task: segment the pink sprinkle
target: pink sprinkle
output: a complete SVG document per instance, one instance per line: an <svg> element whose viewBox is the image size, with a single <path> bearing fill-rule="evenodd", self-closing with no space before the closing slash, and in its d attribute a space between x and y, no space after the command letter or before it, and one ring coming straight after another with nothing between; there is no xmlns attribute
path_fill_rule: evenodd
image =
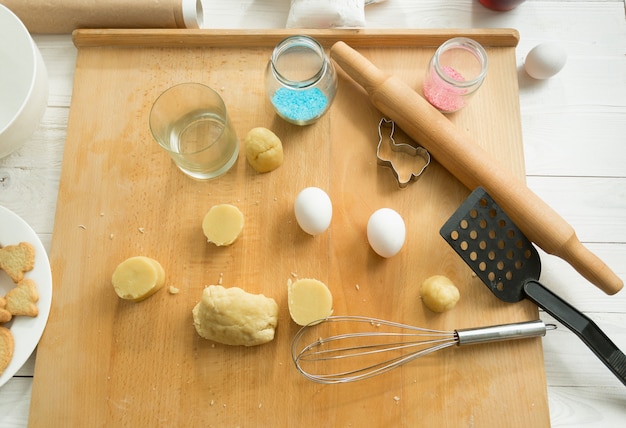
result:
<svg viewBox="0 0 626 428"><path fill-rule="evenodd" d="M463 77L458 71L453 68L449 66L443 66L442 69L445 74L455 80L461 82L466 81Z"/></svg>
<svg viewBox="0 0 626 428"><path fill-rule="evenodd" d="M465 104L463 96L468 90L456 87L440 78L432 68L429 75L426 79L423 86L424 95L429 102L440 111L445 112L453 112L462 108ZM450 66L445 66L441 68L445 74L454 80L461 82L465 80L461 74Z"/></svg>

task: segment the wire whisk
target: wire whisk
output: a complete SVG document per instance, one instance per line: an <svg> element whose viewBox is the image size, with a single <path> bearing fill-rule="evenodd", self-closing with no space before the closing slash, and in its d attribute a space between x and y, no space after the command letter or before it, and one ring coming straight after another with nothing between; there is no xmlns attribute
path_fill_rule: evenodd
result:
<svg viewBox="0 0 626 428"><path fill-rule="evenodd" d="M386 372L419 358L448 347L542 336L549 330L555 329L557 325L547 324L540 320L450 331L434 330L374 318L358 316L332 316L301 328L293 338L291 352L296 367L303 376L312 381L325 384L347 383L367 379ZM306 340L310 343L302 345Z"/></svg>

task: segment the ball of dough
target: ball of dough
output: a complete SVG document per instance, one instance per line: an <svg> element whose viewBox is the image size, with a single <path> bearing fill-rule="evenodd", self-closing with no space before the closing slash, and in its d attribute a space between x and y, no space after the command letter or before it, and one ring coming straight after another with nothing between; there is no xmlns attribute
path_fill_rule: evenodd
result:
<svg viewBox="0 0 626 428"><path fill-rule="evenodd" d="M460 298L460 294L458 289L450 279L442 275L435 275L426 279L421 285L420 291L422 300L427 307L434 312L440 313L452 309L456 304Z"/></svg>
<svg viewBox="0 0 626 428"><path fill-rule="evenodd" d="M260 294L251 294L238 287L225 288L221 286L211 285L204 289L201 300L192 310L194 325L198 334L203 338L227 345L234 345L253 346L263 344L273 340L278 320L278 305L273 299Z"/></svg>
<svg viewBox="0 0 626 428"><path fill-rule="evenodd" d="M118 265L112 275L112 283L117 294L120 298L136 302L146 299L158 291L165 284L165 271L158 261L144 256L135 256L125 260Z"/></svg>
<svg viewBox="0 0 626 428"><path fill-rule="evenodd" d="M281 140L273 132L266 128L258 127L249 131L244 140L245 150L247 159L251 166L258 172L262 173L271 171L279 167L283 162L283 150Z"/></svg>

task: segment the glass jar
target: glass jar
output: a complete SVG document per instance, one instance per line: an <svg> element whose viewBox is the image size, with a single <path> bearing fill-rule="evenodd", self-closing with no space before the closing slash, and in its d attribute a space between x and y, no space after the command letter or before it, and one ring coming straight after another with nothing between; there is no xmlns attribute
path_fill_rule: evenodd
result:
<svg viewBox="0 0 626 428"><path fill-rule="evenodd" d="M526 0L479 0L482 5L490 9L498 11L505 11L512 10L525 1Z"/></svg>
<svg viewBox="0 0 626 428"><path fill-rule="evenodd" d="M447 41L438 48L430 61L423 85L423 94L430 104L443 113L451 113L459 110L467 104L468 99L482 84L486 76L488 63L487 55L483 47L472 39L461 37L457 37Z"/></svg>
<svg viewBox="0 0 626 428"><path fill-rule="evenodd" d="M314 39L308 36L296 35L284 39L275 47L267 67L265 75L266 93L276 112L283 119L291 123L299 125L306 125L314 123L329 109L335 96L337 85L336 71L326 55L322 46Z"/></svg>

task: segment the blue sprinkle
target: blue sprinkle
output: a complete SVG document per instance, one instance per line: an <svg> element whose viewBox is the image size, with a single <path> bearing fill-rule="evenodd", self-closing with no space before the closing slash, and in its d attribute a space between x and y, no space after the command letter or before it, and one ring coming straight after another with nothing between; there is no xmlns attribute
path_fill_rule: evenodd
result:
<svg viewBox="0 0 626 428"><path fill-rule="evenodd" d="M294 121L305 122L315 118L321 116L327 107L328 101L324 93L319 88L314 88L303 90L294 90L281 87L274 94L272 98L272 103L281 116Z"/></svg>

